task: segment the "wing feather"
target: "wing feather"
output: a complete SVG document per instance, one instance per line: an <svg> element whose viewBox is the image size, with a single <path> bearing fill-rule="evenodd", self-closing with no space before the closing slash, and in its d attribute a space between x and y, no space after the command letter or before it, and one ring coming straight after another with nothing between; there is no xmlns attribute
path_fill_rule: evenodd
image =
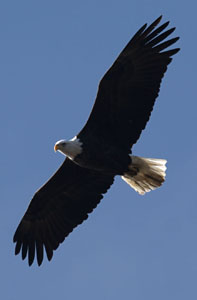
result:
<svg viewBox="0 0 197 300"><path fill-rule="evenodd" d="M103 140L110 141L127 153L129 153L132 146L138 139L142 131L145 127L148 121L156 99L159 93L161 81L167 69L168 64L172 61L172 56L178 52L179 48L163 51L164 50L175 43L179 38L178 37L163 41L174 32L175 27L164 31L170 22L166 22L162 25L157 27L161 19L161 16L148 27L146 23L133 37L120 54L110 69L106 73L100 83L96 100L89 118L86 124L77 137L82 138L92 135Z"/></svg>
<svg viewBox="0 0 197 300"><path fill-rule="evenodd" d="M52 259L53 253L74 228L88 218L88 214L95 208L102 198L104 194L113 182L113 176L100 173L86 169L80 167L67 158L55 175L35 194L29 206L16 231L13 239L16 243L15 254L22 253L22 259L28 258L29 266L33 263L36 253L38 265L41 265L44 257L44 247L46 252L48 260Z"/></svg>

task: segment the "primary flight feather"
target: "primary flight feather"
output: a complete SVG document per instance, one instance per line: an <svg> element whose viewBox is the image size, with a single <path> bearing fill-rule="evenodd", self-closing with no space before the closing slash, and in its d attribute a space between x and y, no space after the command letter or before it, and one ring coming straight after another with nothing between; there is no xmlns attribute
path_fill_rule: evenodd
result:
<svg viewBox="0 0 197 300"><path fill-rule="evenodd" d="M45 249L48 260L52 259L53 253L75 227L83 222L98 204L112 184L116 175L120 175L126 182L141 195L160 186L165 181L166 160L158 159L149 159L131 155L131 148L136 142L149 119L155 101L158 95L162 78L167 69L168 64L172 61L172 56L178 52L180 48L165 50L177 41L178 37L164 41L175 29L164 30L169 25L169 21L158 27L161 16L147 28L146 24L140 28L120 54L112 66L103 77L100 83L96 100L89 118L83 129L76 137L69 141L63 140L56 142L54 149L60 151L67 157L61 166L45 185L36 192L14 235L14 242L16 242L15 254L22 253L22 259L28 258L29 265L32 265L36 254L38 265L42 263Z"/></svg>

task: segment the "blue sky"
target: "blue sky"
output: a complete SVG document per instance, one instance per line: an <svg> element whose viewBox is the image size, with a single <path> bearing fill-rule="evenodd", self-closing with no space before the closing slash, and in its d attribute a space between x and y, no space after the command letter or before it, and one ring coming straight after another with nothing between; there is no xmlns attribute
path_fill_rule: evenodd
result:
<svg viewBox="0 0 197 300"><path fill-rule="evenodd" d="M197 299L197 218L196 177L197 164L196 155L196 45L196 1L160 1L156 0L86 1L7 1L0 3L0 80L1 84L0 93L1 108L0 113L1 154L0 159L1 191L0 227L1 245L0 263L1 267L1 297L5 300L26 299L101 299L170 300ZM182 37L177 44L182 50L176 55L163 81L161 91L150 121L133 151L134 154L147 157L164 158L168 160L167 180L163 187L143 197L134 192L131 188L118 178L101 203L85 223L76 229L66 240L55 253L53 259L49 264L46 260L40 269L36 264L29 268L26 261L14 256L13 234L34 193L51 175L63 161L63 156L53 151L54 142L63 138L70 139L80 130L87 119L95 98L99 81L122 49L139 27L156 19L162 13L164 21L171 20L171 26L177 26L175 35Z"/></svg>

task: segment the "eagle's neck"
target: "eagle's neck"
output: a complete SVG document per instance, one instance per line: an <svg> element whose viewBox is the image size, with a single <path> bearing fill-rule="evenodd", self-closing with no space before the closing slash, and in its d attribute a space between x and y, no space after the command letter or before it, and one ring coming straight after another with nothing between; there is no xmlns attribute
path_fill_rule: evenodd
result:
<svg viewBox="0 0 197 300"><path fill-rule="evenodd" d="M75 136L74 138L68 141L67 141L66 145L66 149L67 155L69 158L74 159L77 155L81 154L82 150L82 142Z"/></svg>

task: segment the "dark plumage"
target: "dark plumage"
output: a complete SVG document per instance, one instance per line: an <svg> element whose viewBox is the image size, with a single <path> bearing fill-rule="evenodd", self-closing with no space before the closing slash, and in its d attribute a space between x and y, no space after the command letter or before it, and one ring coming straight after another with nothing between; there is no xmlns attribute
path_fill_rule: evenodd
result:
<svg viewBox="0 0 197 300"><path fill-rule="evenodd" d="M113 182L113 176L106 175L80 167L67 158L66 157L65 161L56 173L34 196L28 208L26 213L18 227L14 237L14 241L17 241L15 254L18 254L22 249L22 258L25 258L29 248L29 253L28 257L29 261L29 265L31 265L34 259L36 248L38 264L42 264L43 254L43 246L44 246L49 260L52 258L53 252L65 238L76 226L84 221L101 200L104 194Z"/></svg>
<svg viewBox="0 0 197 300"><path fill-rule="evenodd" d="M36 253L38 265L42 264L45 247L48 260L52 259L53 253L75 227L83 222L97 205L112 184L115 176L119 175L138 192L142 194L161 185L165 176L165 160L145 159L130 155L132 146L136 143L149 118L159 92L161 80L173 55L177 53L180 49L165 50L179 39L173 38L164 42L165 38L169 36L175 29L163 30L168 26L169 21L155 29L161 19L161 16L147 28L143 26L133 37L104 76L100 83L96 100L88 121L77 137L75 141L64 142L60 141L56 145L56 149L68 155L63 164L47 183L36 192L14 235L14 242L16 242L15 254L21 253L24 260L28 255L29 265L33 263Z"/></svg>

